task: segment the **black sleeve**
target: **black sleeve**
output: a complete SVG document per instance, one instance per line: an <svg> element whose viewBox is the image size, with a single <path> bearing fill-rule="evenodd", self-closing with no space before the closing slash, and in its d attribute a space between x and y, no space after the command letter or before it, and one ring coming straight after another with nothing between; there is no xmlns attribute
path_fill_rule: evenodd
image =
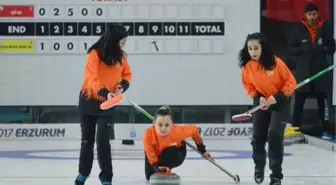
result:
<svg viewBox="0 0 336 185"><path fill-rule="evenodd" d="M296 28L292 33L290 38L289 41L287 48L287 53L292 56L295 57L301 55L303 52L301 45L300 39L299 41L300 36L298 28Z"/></svg>
<svg viewBox="0 0 336 185"><path fill-rule="evenodd" d="M107 96L109 92L109 90L105 88L103 88L98 91L98 95L103 96L101 97L107 98Z"/></svg>
<svg viewBox="0 0 336 185"><path fill-rule="evenodd" d="M328 24L324 23L325 25L323 27L324 30L323 37L324 53L327 55L333 55L335 52L335 39L333 37L332 30Z"/></svg>
<svg viewBox="0 0 336 185"><path fill-rule="evenodd" d="M282 90L274 94L274 98L275 98L277 104L283 104L288 98L284 93Z"/></svg>
<svg viewBox="0 0 336 185"><path fill-rule="evenodd" d="M206 147L202 142L201 144L197 144L197 147L198 151L202 154L206 152L207 152Z"/></svg>
<svg viewBox="0 0 336 185"><path fill-rule="evenodd" d="M121 80L120 85L123 89L124 90L123 93L126 92L130 85L130 83L126 80Z"/></svg>

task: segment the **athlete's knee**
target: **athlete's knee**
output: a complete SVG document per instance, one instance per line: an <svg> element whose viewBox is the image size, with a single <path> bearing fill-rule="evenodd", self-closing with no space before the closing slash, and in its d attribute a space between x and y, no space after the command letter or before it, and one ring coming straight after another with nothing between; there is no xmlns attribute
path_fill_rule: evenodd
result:
<svg viewBox="0 0 336 185"><path fill-rule="evenodd" d="M283 135L273 131L269 131L268 138L269 150L269 154L270 152L271 157L280 157L284 154L282 154L283 150Z"/></svg>
<svg viewBox="0 0 336 185"><path fill-rule="evenodd" d="M82 139L81 142L81 146L84 148L93 149L94 147L94 142L96 141L92 140Z"/></svg>
<svg viewBox="0 0 336 185"><path fill-rule="evenodd" d="M252 139L251 144L254 152L256 153L260 153L264 152L266 143L266 140L262 138L259 138L255 137L253 138Z"/></svg>

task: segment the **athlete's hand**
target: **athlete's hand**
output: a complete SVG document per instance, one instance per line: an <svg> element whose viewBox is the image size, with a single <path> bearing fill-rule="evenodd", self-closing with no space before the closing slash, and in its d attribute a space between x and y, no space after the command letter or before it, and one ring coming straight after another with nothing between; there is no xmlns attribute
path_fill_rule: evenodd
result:
<svg viewBox="0 0 336 185"><path fill-rule="evenodd" d="M114 97L115 95L115 94L110 92L109 94L108 92L107 98L108 100Z"/></svg>
<svg viewBox="0 0 336 185"><path fill-rule="evenodd" d="M115 95L119 95L123 93L124 89L123 90L122 86L119 85L115 91L114 93Z"/></svg>
<svg viewBox="0 0 336 185"><path fill-rule="evenodd" d="M203 157L208 160L212 159L211 154L208 152L206 152L202 154Z"/></svg>
<svg viewBox="0 0 336 185"><path fill-rule="evenodd" d="M270 96L267 100L267 105L270 106L274 104L276 104L276 98L275 100L274 96Z"/></svg>
<svg viewBox="0 0 336 185"><path fill-rule="evenodd" d="M269 106L267 103L267 99L266 101L265 97L261 97L259 103L262 107L261 108L262 110L266 110L270 107Z"/></svg>

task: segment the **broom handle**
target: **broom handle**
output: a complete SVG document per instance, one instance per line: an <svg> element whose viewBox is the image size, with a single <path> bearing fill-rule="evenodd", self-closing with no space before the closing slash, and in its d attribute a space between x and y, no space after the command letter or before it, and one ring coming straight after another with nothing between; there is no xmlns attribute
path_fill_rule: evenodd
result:
<svg viewBox="0 0 336 185"><path fill-rule="evenodd" d="M312 76L313 77L307 78L307 79L303 81L298 84L297 85L294 90L295 90L308 83L323 75L332 70L335 66L336 65L332 65L325 69ZM259 105L251 109L244 113L245 114L251 114L255 112L260 109L261 109L262 105Z"/></svg>

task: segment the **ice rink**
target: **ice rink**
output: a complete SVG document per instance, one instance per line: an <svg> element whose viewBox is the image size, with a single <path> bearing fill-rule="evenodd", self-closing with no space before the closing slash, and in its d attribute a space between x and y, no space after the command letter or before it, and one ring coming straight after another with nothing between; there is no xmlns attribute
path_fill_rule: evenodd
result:
<svg viewBox="0 0 336 185"><path fill-rule="evenodd" d="M23 140L2 140L0 146L0 185L72 185L77 174L78 158L80 144L80 140L47 140L43 141ZM285 147L285 154L283 168L284 176L283 185L334 185L336 180L335 171L335 153L309 145L300 144ZM210 151L218 163L232 173L240 175L240 184L245 185L250 185L255 184L253 178L254 166L251 157L251 149L250 142L246 140L230 140L222 141L206 140L207 149ZM150 184L145 180L144 171L144 164L142 147L140 141L136 141L135 145L122 145L120 141L112 141L113 155L114 178L113 185L141 185ZM186 160L183 165L175 169L174 172L181 176L181 185L216 185L235 184L231 178L207 161L200 158L197 152L189 151ZM94 162L94 168L86 184L89 185L99 185L98 177L99 169L96 159ZM267 167L266 172L267 176L263 184L268 184L270 180L268 176L270 172Z"/></svg>

